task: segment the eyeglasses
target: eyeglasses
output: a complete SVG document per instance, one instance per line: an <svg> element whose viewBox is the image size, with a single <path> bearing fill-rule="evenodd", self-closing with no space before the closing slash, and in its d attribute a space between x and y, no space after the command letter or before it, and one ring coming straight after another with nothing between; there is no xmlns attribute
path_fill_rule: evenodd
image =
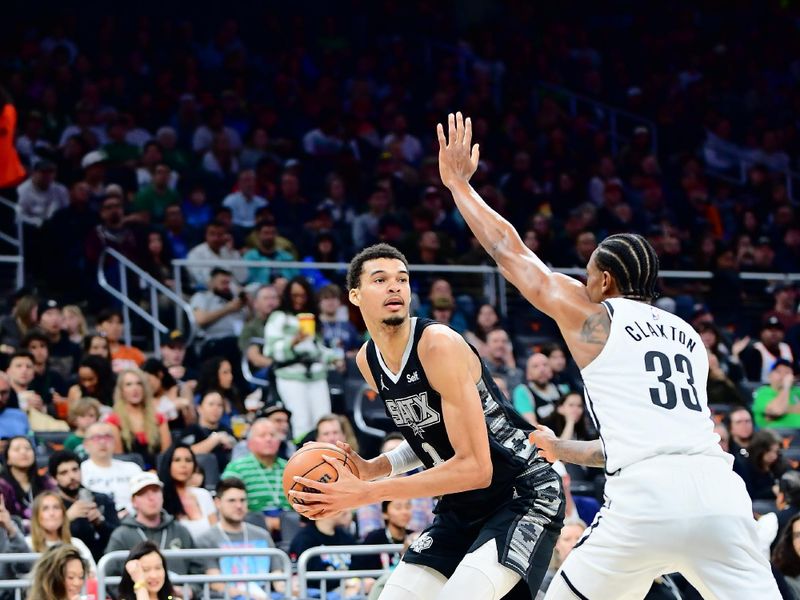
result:
<svg viewBox="0 0 800 600"><path fill-rule="evenodd" d="M114 439L114 436L110 434L98 434L87 437L86 439L89 440L105 441L109 441Z"/></svg>

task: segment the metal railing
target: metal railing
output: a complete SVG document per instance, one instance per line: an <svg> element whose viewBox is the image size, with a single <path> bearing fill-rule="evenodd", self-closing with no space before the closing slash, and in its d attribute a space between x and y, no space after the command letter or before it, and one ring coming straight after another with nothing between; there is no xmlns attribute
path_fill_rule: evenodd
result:
<svg viewBox="0 0 800 600"><path fill-rule="evenodd" d="M24 576L14 580L0 580L0 592L7 590L14 590L14 600L22 600L22 590L31 586L32 582L29 576ZM31 552L27 553L0 554L0 563L23 563L30 564L34 563L41 557L41 553L35 553Z"/></svg>
<svg viewBox="0 0 800 600"><path fill-rule="evenodd" d="M325 554L339 554L364 555L386 553L398 553L403 551L403 544L383 544L381 545L354 545L332 546L320 546L308 549L301 554L297 561L297 569L299 588L299 598L306 598L308 593L308 579L314 579L323 581L323 585L321 598L325 600L327 596L327 587L325 582L329 580L338 580L353 577L378 577L387 571L385 569L308 571L308 562L311 558Z"/></svg>
<svg viewBox="0 0 800 600"><path fill-rule="evenodd" d="M243 260L206 260L174 259L172 262L177 295L182 295L182 269L189 269L193 267L220 267L230 270L237 267L256 268L266 268L278 270L289 269L304 271L312 270L329 271L345 271L350 263L342 262L323 262L279 261L269 260L265 261ZM504 298L505 292L502 283L503 279L496 267L483 265L408 265L411 273L425 273L479 275L483 275L483 296L493 304L504 304ZM204 286L207 282L195 282Z"/></svg>
<svg viewBox="0 0 800 600"><path fill-rule="evenodd" d="M639 126L643 126L647 128L650 135L651 153L656 154L658 149L658 131L655 123L646 117L615 107L557 85L541 82L537 82L534 88L534 102L538 105L544 97L553 98L568 109L570 115L586 114L594 116L592 125L596 128L602 128L609 134L611 150L614 155L618 153L620 146L630 140L634 129Z"/></svg>
<svg viewBox="0 0 800 600"><path fill-rule="evenodd" d="M129 311L133 311L153 327L154 348L158 353L160 336L168 331L158 316L157 297L159 293L174 304L177 327L187 332L189 343L196 337L198 331L193 312L184 297L187 291L182 288L183 270L195 267L221 267L229 269L240 267L332 271L346 270L350 263L340 262L317 263L294 261L200 260L178 259L172 261L176 289L174 291L157 281L114 249L105 249L98 267L98 278L101 286L123 304L126 343L130 343ZM508 316L509 284L502 276L497 267L484 265L409 265L410 273L428 273L482 276L482 297L496 307L502 317ZM145 311L133 300L127 294L126 268L143 279L150 288L150 312ZM743 280L761 280L767 282L781 282L800 281L800 273L767 273L743 272L738 275ZM714 277L711 271L666 271L659 272L660 279L710 280ZM120 272L120 290L115 289L107 280L103 268L106 255L118 260ZM585 276L585 268L561 268L555 267L553 271L581 278ZM249 376L248 380L258 385L265 385L263 380L253 377L248 365L242 364ZM183 326L188 321L188 327Z"/></svg>
<svg viewBox="0 0 800 600"><path fill-rule="evenodd" d="M114 248L106 248L99 257L97 275L99 285L122 304L125 343L131 346L130 312L132 311L152 327L153 347L155 355L160 357L160 337L169 333L169 327L162 322L159 313L159 294L171 301L187 320L189 325L185 334L187 338L187 345L193 341L197 328L191 307L183 298L178 284L178 290L174 291L154 278ZM149 290L150 312L144 310L130 295L128 289L128 272L137 276L144 287ZM116 288L108 281L105 270L107 257L115 258L119 270L120 288Z"/></svg>
<svg viewBox="0 0 800 600"><path fill-rule="evenodd" d="M279 559L282 564L280 572L244 574L190 575L170 574L170 579L174 584L183 586L183 597L188 599L188 588L190 584L203 584L203 598L207 600L211 597L209 583L217 583L254 582L259 583L275 581L282 581L286 587L284 593L287 598L291 598L292 569L291 560L286 553L276 548L256 548L218 549L189 549L173 550L165 549L160 551L166 559L173 558L219 558L229 556L235 557L252 556L261 556ZM103 600L106 596L106 590L109 585L118 585L122 577L106 575L106 568L110 562L123 561L128 557L130 551L120 550L105 554L97 564L98 598ZM226 590L225 599L229 598Z"/></svg>
<svg viewBox="0 0 800 600"><path fill-rule="evenodd" d="M380 439L384 438L388 432L378 428L370 426L366 421L364 414L363 405L367 393L373 390L368 384L364 383L359 388L354 399L353 412L353 418L356 428L364 433Z"/></svg>
<svg viewBox="0 0 800 600"><path fill-rule="evenodd" d="M10 209L14 214L13 220L16 231L16 237L0 231L0 240L12 246L13 252L10 254L0 256L0 263L10 263L16 265L16 273L15 280L17 289L22 288L25 282L24 265L24 235L23 231L24 225L24 220L19 213L18 205L0 196L0 206Z"/></svg>

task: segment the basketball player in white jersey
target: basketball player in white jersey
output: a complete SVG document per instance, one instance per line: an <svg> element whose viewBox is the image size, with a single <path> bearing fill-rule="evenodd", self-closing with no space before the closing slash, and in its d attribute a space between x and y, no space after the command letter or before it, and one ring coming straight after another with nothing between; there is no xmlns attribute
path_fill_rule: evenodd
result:
<svg viewBox="0 0 800 600"><path fill-rule="evenodd" d="M587 405L602 438L592 442L562 441L544 427L530 435L546 458L606 468L606 503L551 583L545 599L643 599L657 575L679 571L707 599L771 600L781 598L766 559L759 553L750 500L741 479L731 471L732 458L719 448L706 400L707 354L697 333L682 319L652 306L659 264L654 250L639 234L612 235L600 243L587 265L587 284L552 271L525 246L514 227L488 206L468 183L478 164L479 148L471 143L471 123L460 115L449 115L449 135L438 125L440 174L468 225L504 275L533 305L556 321L585 382Z"/></svg>

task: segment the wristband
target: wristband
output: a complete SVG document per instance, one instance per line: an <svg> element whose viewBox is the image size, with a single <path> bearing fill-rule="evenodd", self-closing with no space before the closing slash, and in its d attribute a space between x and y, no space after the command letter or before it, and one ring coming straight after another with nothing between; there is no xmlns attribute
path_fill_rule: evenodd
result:
<svg viewBox="0 0 800 600"><path fill-rule="evenodd" d="M393 449L383 454L388 459L391 466L390 477L396 475L405 473L419 467L424 466L407 441L404 441Z"/></svg>
<svg viewBox="0 0 800 600"><path fill-rule="evenodd" d="M145 588L146 586L146 581L143 580L138 582L134 583L133 588L134 591L137 591L139 589Z"/></svg>

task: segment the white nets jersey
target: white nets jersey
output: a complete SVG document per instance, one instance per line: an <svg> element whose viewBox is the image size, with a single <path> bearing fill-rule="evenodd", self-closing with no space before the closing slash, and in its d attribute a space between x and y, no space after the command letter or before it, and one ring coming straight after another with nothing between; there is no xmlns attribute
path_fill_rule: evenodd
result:
<svg viewBox="0 0 800 600"><path fill-rule="evenodd" d="M606 472L613 475L625 467L654 456L703 454L721 457L727 456L718 445L719 437L714 431L707 404L706 385L708 373L708 361L706 351L698 334L679 317L647 304L622 298L614 298L602 302L611 317L610 332L605 346L599 355L581 371L585 386L587 406L599 432L606 457Z"/></svg>

